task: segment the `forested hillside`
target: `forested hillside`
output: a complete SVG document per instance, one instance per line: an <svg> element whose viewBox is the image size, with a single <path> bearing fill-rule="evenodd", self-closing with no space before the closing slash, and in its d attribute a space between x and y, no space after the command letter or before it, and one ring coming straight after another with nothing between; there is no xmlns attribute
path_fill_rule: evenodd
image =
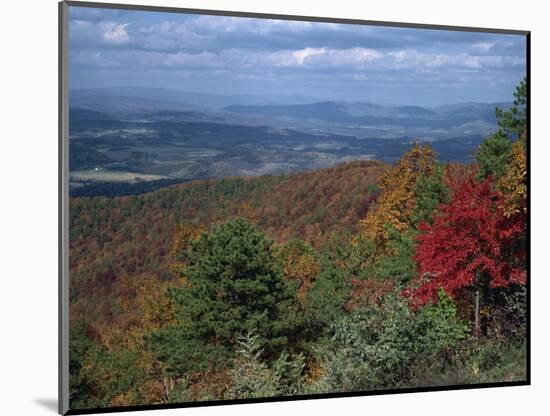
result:
<svg viewBox="0 0 550 416"><path fill-rule="evenodd" d="M137 196L73 198L70 205L71 383L71 407L78 408L280 396L526 380L527 261L527 163L526 82L516 89L514 106L508 111L496 110L499 129L479 146L473 164L440 164L431 145L414 143L393 166L373 161L352 162L317 171L288 175L200 180Z"/></svg>
<svg viewBox="0 0 550 416"><path fill-rule="evenodd" d="M202 180L170 187L144 195L114 198L72 198L70 204L70 244L71 297L75 311L86 304L86 315L98 313L98 294L104 292L106 297L112 297L117 281L124 276L144 276L157 279L166 279L170 277L171 252L174 238L180 226L193 226L211 230L218 224L235 217L247 218L279 244L297 237L319 248L334 234L356 233L359 219L363 218L376 195L378 178L387 166L376 161L359 161L342 164L332 168L290 175Z"/></svg>

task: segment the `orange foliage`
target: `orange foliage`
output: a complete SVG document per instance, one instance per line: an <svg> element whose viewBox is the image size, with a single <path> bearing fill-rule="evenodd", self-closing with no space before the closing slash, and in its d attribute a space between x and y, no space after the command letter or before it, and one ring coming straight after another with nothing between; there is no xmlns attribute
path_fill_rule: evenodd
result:
<svg viewBox="0 0 550 416"><path fill-rule="evenodd" d="M302 300L313 281L320 271L320 265L314 250L308 245L300 240L293 240L280 247L278 254L283 263L283 272L285 277L289 280L298 281L298 299Z"/></svg>
<svg viewBox="0 0 550 416"><path fill-rule="evenodd" d="M526 180L527 171L526 133L520 139L513 143L512 147L511 158L505 174L499 179L498 187L504 195L503 202L501 207L506 216L510 217L518 213L527 213L527 207L526 201L527 195L527 178Z"/></svg>
<svg viewBox="0 0 550 416"><path fill-rule="evenodd" d="M182 276L186 265L185 251L190 248L191 241L197 241L204 232L206 228L202 225L197 226L190 224L184 223L179 225L178 225L174 234L171 253L173 260L170 266L171 274L176 278Z"/></svg>
<svg viewBox="0 0 550 416"><path fill-rule="evenodd" d="M380 182L381 193L378 198L375 205L361 222L361 229L363 236L374 243L377 255L389 254L387 246L388 237L387 225L391 226L401 233L412 227L412 216L416 203L414 195L417 180L421 175L430 176L434 174L436 169L436 163L435 154L430 145L420 145L415 143L410 151L406 153L393 167L382 174Z"/></svg>
<svg viewBox="0 0 550 416"><path fill-rule="evenodd" d="M346 310L351 311L361 307L375 304L380 305L381 298L385 295L393 291L394 287L394 282L390 280L362 279L352 278L352 285L353 289L349 300L344 306Z"/></svg>
<svg viewBox="0 0 550 416"><path fill-rule="evenodd" d="M71 320L84 316L88 322L108 326L121 319L113 314L112 303L120 297L119 278L126 275L133 280L142 278L155 280L173 278L173 264L179 262L175 253L181 253L188 242L203 231L208 231L216 224L237 216L248 218L271 238L280 243L299 238L318 248L335 233L356 233L358 222L368 211L375 196L370 190L387 166L377 161L355 161L316 171L274 176L197 180L141 195L110 198L70 198L70 228Z"/></svg>

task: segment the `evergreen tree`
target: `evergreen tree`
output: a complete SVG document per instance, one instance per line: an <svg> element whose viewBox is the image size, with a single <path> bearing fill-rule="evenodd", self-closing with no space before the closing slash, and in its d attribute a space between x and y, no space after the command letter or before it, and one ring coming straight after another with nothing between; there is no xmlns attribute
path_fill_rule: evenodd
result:
<svg viewBox="0 0 550 416"><path fill-rule="evenodd" d="M478 178L483 179L491 176L496 179L500 178L504 175L512 153L512 143L519 138L525 133L527 124L526 108L527 100L527 90L526 81L525 77L517 87L514 93L514 101L512 107L507 111L500 108L496 108L495 113L499 128L496 133L484 140L477 152L476 157L479 167Z"/></svg>
<svg viewBox="0 0 550 416"><path fill-rule="evenodd" d="M450 198L450 193L448 188L444 182L444 177L445 169L443 164L437 164L434 174L430 175L422 175L417 178L414 194L416 204L413 215L413 221L417 224L421 222L426 222L431 223L433 220L432 215L438 205L449 200Z"/></svg>
<svg viewBox="0 0 550 416"><path fill-rule="evenodd" d="M482 179L490 177L499 178L504 175L508 161L510 157L512 146L512 142L509 137L498 132L487 138L480 144L476 157L477 161L479 165L478 178Z"/></svg>
<svg viewBox="0 0 550 416"><path fill-rule="evenodd" d="M166 362L171 370L180 374L186 371L204 369L211 365L215 366L227 360L232 354L237 337L253 329L257 331L259 341L264 348L264 353L267 357L272 356L283 349L288 341L287 335L292 334L295 323L293 312L294 299L289 286L285 283L282 273L272 252L271 241L244 220L236 219L219 226L210 234L204 234L192 244L186 255L187 265L183 271L186 284L170 291L176 307L177 324L158 332L151 337L151 342L160 359Z"/></svg>
<svg viewBox="0 0 550 416"><path fill-rule="evenodd" d="M388 226L388 233L389 239L387 244L389 249L394 254L382 256L375 261L366 266L364 274L369 277L372 277L380 281L390 281L402 287L415 277L417 272L414 257L416 245L415 239L417 234L416 230L412 229L402 233Z"/></svg>
<svg viewBox="0 0 550 416"><path fill-rule="evenodd" d="M344 305L350 296L352 288L351 285L350 266L344 263L349 259L345 258L346 253L341 253L342 247L335 247L334 251L330 252L326 249L323 253L320 260L320 272L305 296L304 300L306 315L309 320L312 330L317 337L322 336L330 323L337 318L341 317L344 312Z"/></svg>
<svg viewBox="0 0 550 416"><path fill-rule="evenodd" d="M526 130L526 119L527 89L526 78L524 78L516 88L514 95L514 99L513 104L509 111L505 111L498 107L495 112L499 127L499 133L507 137L512 140L517 140Z"/></svg>

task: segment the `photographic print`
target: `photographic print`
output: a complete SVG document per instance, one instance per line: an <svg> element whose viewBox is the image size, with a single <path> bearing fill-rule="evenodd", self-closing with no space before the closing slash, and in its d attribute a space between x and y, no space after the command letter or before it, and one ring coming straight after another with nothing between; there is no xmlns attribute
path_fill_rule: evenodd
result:
<svg viewBox="0 0 550 416"><path fill-rule="evenodd" d="M403 392L529 383L528 83L528 32L399 24L77 3L61 4L64 92L62 144L66 243L62 296L66 338L63 412L70 413Z"/></svg>

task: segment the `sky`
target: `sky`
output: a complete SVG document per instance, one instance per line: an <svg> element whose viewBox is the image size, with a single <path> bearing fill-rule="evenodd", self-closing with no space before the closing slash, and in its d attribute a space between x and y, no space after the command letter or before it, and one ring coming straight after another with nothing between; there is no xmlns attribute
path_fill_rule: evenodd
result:
<svg viewBox="0 0 550 416"><path fill-rule="evenodd" d="M495 34L296 21L90 8L71 6L69 10L69 52L71 89L102 87L155 87L220 94L251 94L265 96L298 95L321 100L431 106L471 101L478 102L494 102L511 101L514 89L526 73L526 41L523 35Z"/></svg>

